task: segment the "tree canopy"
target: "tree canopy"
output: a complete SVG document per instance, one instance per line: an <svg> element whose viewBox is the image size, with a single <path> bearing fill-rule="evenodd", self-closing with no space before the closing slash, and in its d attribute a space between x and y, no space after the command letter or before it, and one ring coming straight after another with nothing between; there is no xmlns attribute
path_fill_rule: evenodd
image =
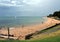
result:
<svg viewBox="0 0 60 42"><path fill-rule="evenodd" d="M54 13L49 15L48 17L56 17L60 18L60 11L55 11Z"/></svg>

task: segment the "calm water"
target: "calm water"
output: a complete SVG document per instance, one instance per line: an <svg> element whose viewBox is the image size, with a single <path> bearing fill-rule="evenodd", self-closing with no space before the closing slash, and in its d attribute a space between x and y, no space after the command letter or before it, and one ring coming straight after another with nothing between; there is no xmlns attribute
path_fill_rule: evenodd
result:
<svg viewBox="0 0 60 42"><path fill-rule="evenodd" d="M2 16L4 17L0 17L0 26L11 26L9 27L13 26L26 25L36 24L41 23L41 22L46 20L46 18L34 16L35 17L29 16L30 17L26 16L16 16L18 17L12 16Z"/></svg>

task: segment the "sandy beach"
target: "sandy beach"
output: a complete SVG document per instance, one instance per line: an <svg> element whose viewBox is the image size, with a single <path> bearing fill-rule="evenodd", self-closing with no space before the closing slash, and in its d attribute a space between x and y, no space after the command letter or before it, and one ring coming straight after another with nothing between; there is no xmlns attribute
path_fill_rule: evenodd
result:
<svg viewBox="0 0 60 42"><path fill-rule="evenodd" d="M53 25L60 23L60 21L59 20L56 20L52 18L49 18L44 23L41 23L41 24L30 25L30 26L23 26L22 27L20 26L20 27L10 27L10 31L9 31L11 35L14 35L14 37L13 37L14 39L17 39L18 38L19 40L24 40L26 35L31 34L31 33L35 33L36 31L40 31L47 28L53 26ZM0 34L7 34L8 35L8 32L7 29L2 29L0 30L1 31ZM7 37L6 37L7 38ZM12 37L11 38L12 38Z"/></svg>

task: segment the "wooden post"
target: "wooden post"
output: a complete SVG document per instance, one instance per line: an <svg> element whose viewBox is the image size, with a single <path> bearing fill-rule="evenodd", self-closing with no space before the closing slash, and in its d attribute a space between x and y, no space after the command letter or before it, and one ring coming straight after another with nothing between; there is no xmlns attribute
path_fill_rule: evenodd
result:
<svg viewBox="0 0 60 42"><path fill-rule="evenodd" d="M9 38L9 26L8 28L8 40Z"/></svg>
<svg viewBox="0 0 60 42"><path fill-rule="evenodd" d="M1 36L1 28L3 27L0 27L0 38Z"/></svg>

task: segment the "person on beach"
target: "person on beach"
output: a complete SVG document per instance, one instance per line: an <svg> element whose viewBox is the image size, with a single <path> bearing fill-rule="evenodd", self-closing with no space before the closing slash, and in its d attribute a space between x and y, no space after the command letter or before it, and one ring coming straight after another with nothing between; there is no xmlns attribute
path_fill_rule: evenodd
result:
<svg viewBox="0 0 60 42"><path fill-rule="evenodd" d="M42 23L43 25L43 20Z"/></svg>
<svg viewBox="0 0 60 42"><path fill-rule="evenodd" d="M24 25L22 25L22 28L24 28Z"/></svg>

